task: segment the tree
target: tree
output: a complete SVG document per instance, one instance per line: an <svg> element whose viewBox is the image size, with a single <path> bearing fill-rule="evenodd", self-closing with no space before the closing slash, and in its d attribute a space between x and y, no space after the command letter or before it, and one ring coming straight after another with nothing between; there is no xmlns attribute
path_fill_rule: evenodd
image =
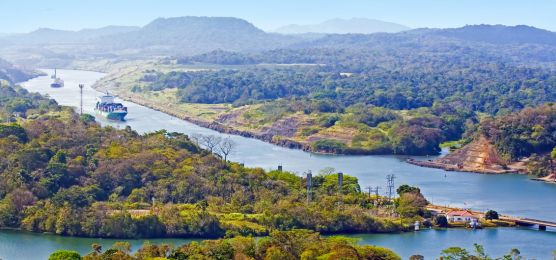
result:
<svg viewBox="0 0 556 260"><path fill-rule="evenodd" d="M318 174L322 176L326 176L334 174L336 171L336 169L332 167L326 167L324 168L320 170L319 170Z"/></svg>
<svg viewBox="0 0 556 260"><path fill-rule="evenodd" d="M519 254L521 254L520 250L519 250L516 248L512 248L508 254L503 256L503 258L501 259L508 260L520 260L524 258Z"/></svg>
<svg viewBox="0 0 556 260"><path fill-rule="evenodd" d="M492 210L488 210L485 214L485 219L489 220L498 219L499 219L499 215L496 211Z"/></svg>
<svg viewBox="0 0 556 260"><path fill-rule="evenodd" d="M218 146L221 142L221 138L219 136L211 135L205 135L201 137L202 144L212 153L214 152L214 148Z"/></svg>
<svg viewBox="0 0 556 260"><path fill-rule="evenodd" d="M63 250L60 250L56 251L49 256L48 260L81 260L82 258L79 253L78 253L74 251Z"/></svg>
<svg viewBox="0 0 556 260"><path fill-rule="evenodd" d="M403 217L410 217L415 216L422 212L424 208L428 203L424 197L419 193L402 193L398 201L398 205L396 211Z"/></svg>
<svg viewBox="0 0 556 260"><path fill-rule="evenodd" d="M474 243L474 250L476 254L475 257L476 258L480 260L491 260L491 259L486 253L484 249L484 246L480 245L481 244Z"/></svg>
<svg viewBox="0 0 556 260"><path fill-rule="evenodd" d="M119 242L116 242L112 245L112 249L114 249L127 253L131 252L131 244L129 242L125 242L117 241Z"/></svg>
<svg viewBox="0 0 556 260"><path fill-rule="evenodd" d="M398 194L400 196L405 193L420 193L420 189L416 187L410 186L406 184L403 184L398 187L396 191Z"/></svg>
<svg viewBox="0 0 556 260"><path fill-rule="evenodd" d="M223 157L224 162L227 162L227 158L229 154L231 154L234 150L236 146L236 143L232 140L230 138L226 138L221 142L219 144L219 149L222 154L224 158Z"/></svg>
<svg viewBox="0 0 556 260"><path fill-rule="evenodd" d="M551 173L555 175L554 176L553 180L556 181L556 177L555 168L554 159L556 159L556 147L554 147L551 152L550 155L550 159Z"/></svg>
<svg viewBox="0 0 556 260"><path fill-rule="evenodd" d="M437 217L436 215L435 222L437 226L445 228L448 227L448 221L446 217L447 216L442 215L438 215Z"/></svg>
<svg viewBox="0 0 556 260"><path fill-rule="evenodd" d="M466 250L462 248L458 247L450 247L441 251L441 259L446 260L471 260L471 256L469 252Z"/></svg>
<svg viewBox="0 0 556 260"><path fill-rule="evenodd" d="M100 254L102 251L102 245L95 243L94 242L91 246L91 247L93 251L94 252L98 254Z"/></svg>

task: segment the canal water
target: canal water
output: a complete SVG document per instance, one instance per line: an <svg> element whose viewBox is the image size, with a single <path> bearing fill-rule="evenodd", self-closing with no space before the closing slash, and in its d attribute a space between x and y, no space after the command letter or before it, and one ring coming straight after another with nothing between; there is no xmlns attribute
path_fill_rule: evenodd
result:
<svg viewBox="0 0 556 260"><path fill-rule="evenodd" d="M522 175L487 175L458 172L448 172L437 169L423 168L405 163L406 156L362 156L318 155L277 146L253 139L222 134L148 108L128 102L124 102L130 112L126 122L118 123L97 119L102 124L122 128L129 126L141 133L154 131L162 129L189 134L218 135L229 137L237 143L236 151L230 156L231 160L243 163L247 166L272 169L282 164L285 170L302 174L309 170L315 173L326 167L331 167L358 178L362 188L369 186L382 186L381 192L385 192L386 175L394 173L396 185L407 184L418 186L426 197L435 204L441 205L465 207L481 211L492 209L504 214L549 220L556 220L556 206L552 203L556 196L556 185L533 181ZM549 256L552 249L556 249L556 236L551 232L515 229L497 229L472 232L452 230L448 231L428 231L415 234L389 235L366 235L361 237L363 243L374 243L390 247L407 256L414 249L430 252L429 256L436 256L443 247L454 245L469 247L475 242L480 243L498 253L502 253L514 247L525 246L538 249L543 259ZM59 76L65 80L65 88L55 89L48 87L51 80L48 76L39 77L23 83L24 87L31 91L49 95L63 105L78 107L80 102L78 84L85 84L84 95L84 112L92 114L96 98L100 93L90 87L105 74L95 72L68 70L58 70ZM412 157L419 159L431 159L435 157ZM420 245L424 248L412 248L413 244ZM4 257L0 245L0 258ZM520 243L516 236L523 237ZM439 239L446 239L441 244Z"/></svg>
<svg viewBox="0 0 556 260"><path fill-rule="evenodd" d="M362 245L376 245L386 247L393 250L405 259L414 254L424 255L427 259L436 259L442 250L452 246L459 246L472 250L474 242L483 245L490 256L499 257L507 253L513 248L518 248L526 259L552 259L552 251L556 249L556 234L552 232L542 232L530 229L512 228L500 228L496 229L470 230L460 229L438 230L421 230L423 231L397 234L370 234L348 235L347 236L358 239L358 243ZM40 234L20 231L0 230L0 259L8 260L17 259L47 259L50 254L58 249L74 250L83 255L90 253L92 243L100 244L106 251L115 241L126 241L131 243L134 252L147 241L154 244L166 243L174 246L178 246L195 241L201 241L197 239L129 239L125 240L111 239L102 239L71 237L66 237L49 234Z"/></svg>

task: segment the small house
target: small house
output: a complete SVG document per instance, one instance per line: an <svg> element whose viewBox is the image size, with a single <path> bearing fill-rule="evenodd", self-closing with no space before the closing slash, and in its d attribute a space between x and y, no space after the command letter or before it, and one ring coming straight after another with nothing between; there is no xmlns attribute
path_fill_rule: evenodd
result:
<svg viewBox="0 0 556 260"><path fill-rule="evenodd" d="M454 210L456 211L451 211L446 214L446 215L448 222L459 223L477 223L478 219L474 214L467 210Z"/></svg>

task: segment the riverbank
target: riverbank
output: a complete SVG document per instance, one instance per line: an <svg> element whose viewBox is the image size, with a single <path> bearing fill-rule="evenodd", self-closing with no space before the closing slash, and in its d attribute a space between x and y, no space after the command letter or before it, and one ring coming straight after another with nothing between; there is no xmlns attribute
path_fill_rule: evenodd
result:
<svg viewBox="0 0 556 260"><path fill-rule="evenodd" d="M407 163L421 167L440 169L447 171L468 172L472 173L487 174L516 174L521 172L516 170L494 169L471 168L469 167L450 164L441 163L434 160L418 160L410 158L406 160Z"/></svg>
<svg viewBox="0 0 556 260"><path fill-rule="evenodd" d="M258 133L251 131L239 130L214 121L203 120L202 118L192 116L182 112L174 106L166 105L162 105L148 100L138 95L127 95L117 96L126 101L132 102L149 108L175 117L189 122L201 127L207 128L221 133L237 135L243 137L256 139L276 145L292 149L299 149L308 152L315 152L311 150L310 145L292 140L275 138L271 135ZM100 92L104 89L95 85L94 88ZM323 151L322 154L326 154Z"/></svg>
<svg viewBox="0 0 556 260"><path fill-rule="evenodd" d="M549 175L544 177L537 178L533 178L532 180L539 181L552 184L556 184L556 174L553 173Z"/></svg>

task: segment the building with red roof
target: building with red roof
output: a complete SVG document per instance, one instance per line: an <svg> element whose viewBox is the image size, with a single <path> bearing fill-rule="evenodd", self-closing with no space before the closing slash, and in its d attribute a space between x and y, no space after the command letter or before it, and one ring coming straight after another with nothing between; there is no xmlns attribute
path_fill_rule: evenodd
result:
<svg viewBox="0 0 556 260"><path fill-rule="evenodd" d="M468 210L453 210L455 211L451 211L446 214L447 219L449 222L464 223L475 223L479 220L478 219L473 213Z"/></svg>

